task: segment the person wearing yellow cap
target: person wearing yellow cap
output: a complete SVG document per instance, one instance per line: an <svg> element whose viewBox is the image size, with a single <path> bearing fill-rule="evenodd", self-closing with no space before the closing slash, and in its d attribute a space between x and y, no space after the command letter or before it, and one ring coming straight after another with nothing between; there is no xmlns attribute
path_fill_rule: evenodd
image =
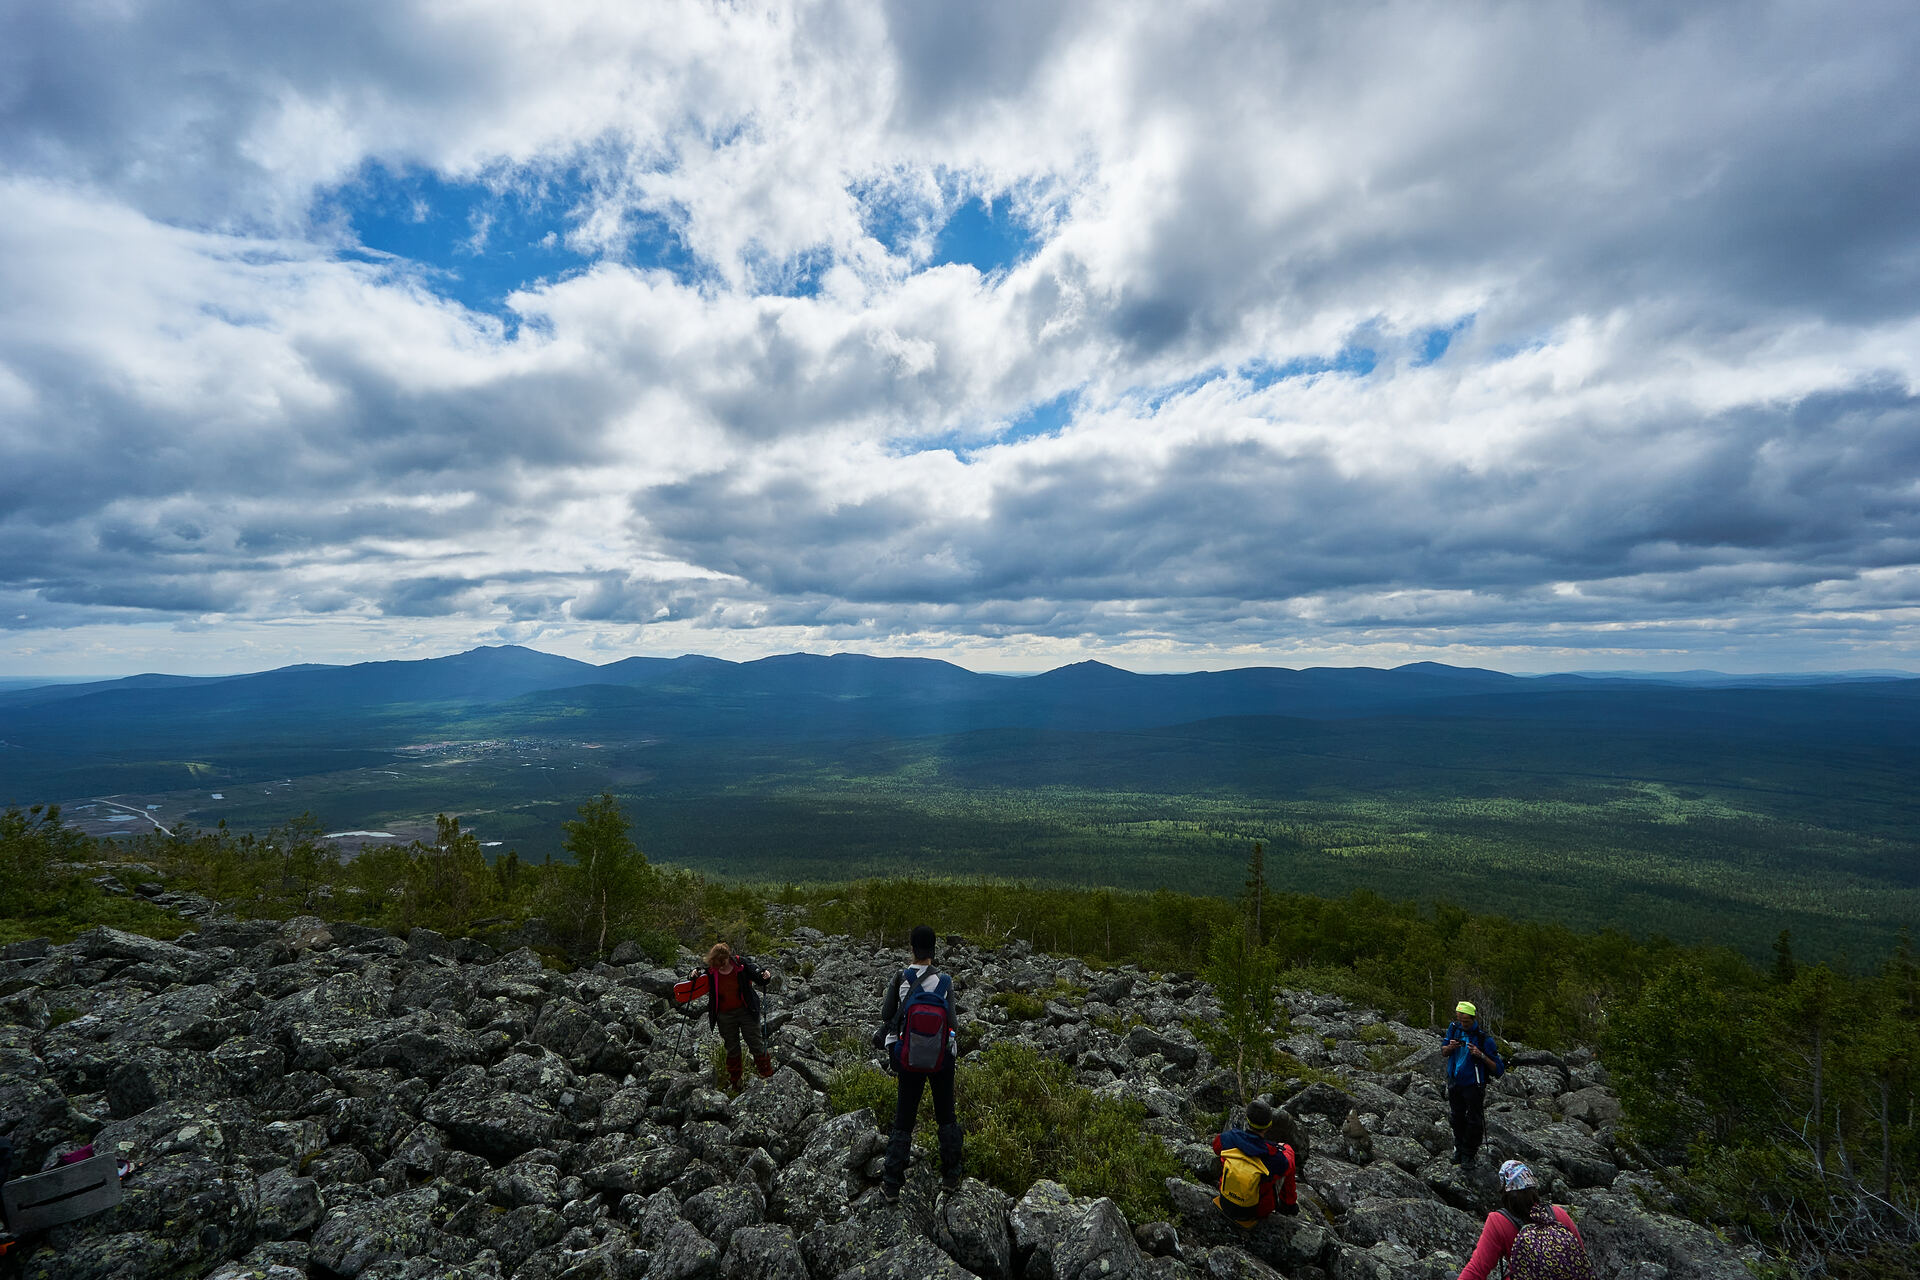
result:
<svg viewBox="0 0 1920 1280"><path fill-rule="evenodd" d="M1444 1039L1446 1080L1455 1150L1450 1162L1459 1166L1473 1163L1484 1134L1485 1091L1489 1080L1502 1076L1506 1068L1493 1037L1480 1026L1476 1005L1463 999L1456 1007L1456 1018L1449 1024Z"/></svg>

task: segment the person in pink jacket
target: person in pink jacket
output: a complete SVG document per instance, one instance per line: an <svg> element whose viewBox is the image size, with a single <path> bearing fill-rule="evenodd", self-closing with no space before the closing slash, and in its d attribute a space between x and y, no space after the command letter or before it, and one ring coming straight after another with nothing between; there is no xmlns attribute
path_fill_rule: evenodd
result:
<svg viewBox="0 0 1920 1280"><path fill-rule="evenodd" d="M1582 1266L1586 1264L1584 1240L1577 1226L1564 1208L1556 1205L1541 1206L1537 1178L1527 1165L1517 1160L1507 1160L1499 1169L1504 1207L1489 1214L1473 1253L1460 1273L1458 1280L1486 1280L1513 1249L1523 1224L1564 1228L1572 1237L1571 1248L1577 1248ZM1548 1249L1566 1245L1566 1241L1551 1239L1560 1232L1553 1231L1545 1243ZM1583 1273L1592 1275L1590 1268Z"/></svg>

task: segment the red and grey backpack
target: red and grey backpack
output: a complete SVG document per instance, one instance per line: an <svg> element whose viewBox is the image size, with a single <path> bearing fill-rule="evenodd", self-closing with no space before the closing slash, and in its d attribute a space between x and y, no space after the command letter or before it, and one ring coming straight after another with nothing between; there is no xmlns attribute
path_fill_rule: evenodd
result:
<svg viewBox="0 0 1920 1280"><path fill-rule="evenodd" d="M918 975L910 968L902 971L898 980L906 984L909 993L896 1014L895 1031L898 1037L893 1047L894 1061L900 1071L921 1074L934 1074L944 1069L952 1060L949 1048L949 1034L954 1027L950 996L951 981L948 975L939 974L932 990L923 989L925 974Z"/></svg>
<svg viewBox="0 0 1920 1280"><path fill-rule="evenodd" d="M1503 1274L1507 1280L1595 1280L1595 1275L1580 1239L1557 1219L1551 1208L1543 1203L1535 1205L1529 1217L1524 1221L1506 1209L1499 1210L1517 1226L1517 1234L1504 1259Z"/></svg>

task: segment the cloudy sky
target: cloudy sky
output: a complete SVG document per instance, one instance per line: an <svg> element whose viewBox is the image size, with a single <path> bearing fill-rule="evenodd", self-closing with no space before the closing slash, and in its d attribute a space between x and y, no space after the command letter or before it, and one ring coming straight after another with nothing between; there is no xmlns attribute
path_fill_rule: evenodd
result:
<svg viewBox="0 0 1920 1280"><path fill-rule="evenodd" d="M1920 17L1912 2L1106 3L493 3L488 0L0 0L0 674L232 671L522 643L593 660L694 651L741 658L795 650L941 655L981 669L1031 669L1094 656L1137 669L1438 660L1522 670L1920 668Z"/></svg>

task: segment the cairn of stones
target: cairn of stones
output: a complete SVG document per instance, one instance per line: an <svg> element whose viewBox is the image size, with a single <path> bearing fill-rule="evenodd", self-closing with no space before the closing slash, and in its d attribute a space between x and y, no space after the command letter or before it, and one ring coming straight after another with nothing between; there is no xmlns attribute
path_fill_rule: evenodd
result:
<svg viewBox="0 0 1920 1280"><path fill-rule="evenodd" d="M902 954L782 919L785 941L761 957L778 971L768 1023L778 1071L733 1096L716 1089L705 1017L690 1023L670 1007L676 973L625 945L592 969L558 973L531 950L301 918L286 922L209 919L173 944L98 927L69 944L15 943L0 958L0 1128L16 1145L16 1174L42 1169L84 1143L137 1163L118 1207L20 1241L9 1264L34 1280L336 1280L862 1280L982 1277L991 1280L1296 1277L1300 1280L1452 1280L1498 1201L1495 1169L1507 1157L1527 1160L1580 1223L1598 1274L1628 1280L1748 1280L1742 1252L1679 1214L1665 1177L1614 1136L1620 1108L1593 1053L1514 1049L1510 1071L1489 1092L1487 1141L1473 1167L1453 1167L1437 1035L1309 991L1284 993L1292 1029L1282 1046L1315 1077L1273 1082L1304 1163L1297 1213L1242 1232L1211 1205L1217 1166L1208 1142L1238 1085L1188 1030L1218 1015L1209 987L1194 979L949 939L941 950L971 1040L1025 1042L1070 1065L1082 1087L1142 1104L1142 1126L1187 1172L1167 1182L1168 1220L1131 1222L1110 1199L1084 1198L1051 1181L1001 1190L970 1176L950 1191L918 1154L898 1204L878 1192L886 1115L833 1113L826 1091L837 1071L878 1060L869 1043L882 990ZM1052 993L1042 1016L1021 1020L989 998L996 992Z"/></svg>

